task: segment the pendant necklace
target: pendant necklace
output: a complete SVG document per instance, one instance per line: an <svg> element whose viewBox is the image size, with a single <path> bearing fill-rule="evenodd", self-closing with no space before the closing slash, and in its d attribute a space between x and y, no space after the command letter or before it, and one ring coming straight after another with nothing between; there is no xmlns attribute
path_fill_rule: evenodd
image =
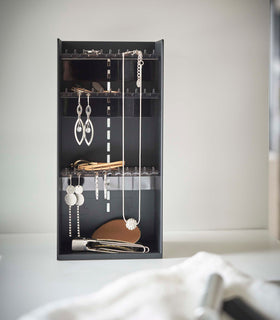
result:
<svg viewBox="0 0 280 320"><path fill-rule="evenodd" d="M122 52L122 163L122 213L123 219L126 224L126 228L130 230L134 230L140 222L141 218L141 150L142 136L141 138L142 132L142 67L144 63L142 51L138 50L134 50L132 51ZM124 127L125 119L125 112L124 103L125 95L124 82L125 74L124 70L125 56L127 54L137 55L137 77L136 86L140 89L139 98L139 161L139 168L138 191L138 220L132 218L126 219L125 214L124 202L125 198L125 189L124 191L125 186L124 157L124 147L125 125Z"/></svg>

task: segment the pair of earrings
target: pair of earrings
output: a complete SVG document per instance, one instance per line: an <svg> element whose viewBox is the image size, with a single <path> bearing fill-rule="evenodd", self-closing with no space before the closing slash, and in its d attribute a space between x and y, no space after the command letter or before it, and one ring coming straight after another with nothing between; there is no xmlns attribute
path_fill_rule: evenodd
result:
<svg viewBox="0 0 280 320"><path fill-rule="evenodd" d="M78 185L74 186L72 184L72 175L69 176L70 183L69 184L66 189L65 202L68 206L69 210L68 213L69 225L68 223L69 229L69 237L72 237L72 206L76 205L77 207L77 236L79 239L80 235L80 214L79 209L84 203L83 188L80 184L80 174L78 174Z"/></svg>
<svg viewBox="0 0 280 320"><path fill-rule="evenodd" d="M80 101L81 96L82 92L78 90L78 105L76 110L77 112L78 117L75 124L74 129L74 135L77 143L80 145L82 144L83 140L85 140L86 144L89 146L92 142L94 135L94 130L92 122L90 119L91 109L89 102L90 93L87 93L87 105L85 109L85 111L87 118L84 124L81 118L82 112L83 110ZM82 136L79 139L78 135ZM89 138L88 140L88 136L89 134Z"/></svg>

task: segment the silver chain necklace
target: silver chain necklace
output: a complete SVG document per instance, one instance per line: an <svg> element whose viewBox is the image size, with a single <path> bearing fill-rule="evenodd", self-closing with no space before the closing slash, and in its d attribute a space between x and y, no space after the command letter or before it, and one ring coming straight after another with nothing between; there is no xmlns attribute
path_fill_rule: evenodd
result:
<svg viewBox="0 0 280 320"><path fill-rule="evenodd" d="M141 148L142 138L142 67L144 63L142 51L138 50L134 50L132 51L122 52L122 162L123 160L122 169L122 213L123 219L126 224L126 228L130 230L134 230L141 220L141 152L142 146ZM124 202L125 198L125 187L124 156L124 143L125 129L124 122L125 124L124 103L125 95L124 82L125 74L124 69L125 55L127 54L137 54L138 58L137 59L137 77L136 86L140 89L139 100L139 161L139 169L138 192L138 219L137 221L133 218L126 219L125 214Z"/></svg>

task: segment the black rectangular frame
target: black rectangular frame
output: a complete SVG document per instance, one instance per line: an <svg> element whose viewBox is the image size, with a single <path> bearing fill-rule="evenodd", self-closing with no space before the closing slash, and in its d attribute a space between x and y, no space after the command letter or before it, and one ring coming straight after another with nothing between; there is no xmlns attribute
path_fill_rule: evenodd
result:
<svg viewBox="0 0 280 320"><path fill-rule="evenodd" d="M62 41L58 38L57 43L58 47L57 106L57 212L57 260L122 259L136 259L161 258L163 250L163 142L163 94L164 84L163 80L164 64L164 40L153 42L104 42ZM61 173L66 163L77 159L77 155L85 156L89 155L88 151L84 148L77 149L72 142L65 142L67 136L73 125L74 117L72 104L74 100L69 92L68 80L64 81L62 74L63 61L67 60L74 66L77 61L93 61L97 60L83 56L82 49L103 49L103 53L100 58L101 61L110 58L118 64L119 69L120 57L120 52L137 49L144 51L144 64L147 60L149 73L147 81L143 80L143 86L147 86L149 93L143 93L143 106L147 111L146 117L144 111L143 126L148 134L142 134L143 145L146 141L148 147L143 153L142 163L155 164L159 170L159 176L154 190L143 191L142 202L143 230L140 242L151 247L151 252L145 254L139 253L123 253L110 254L86 252L71 252L69 239L65 239L66 208L62 186L62 178ZM132 104L131 103L132 113L127 115L128 129L132 138L134 134L132 129L137 118L137 103L132 102L138 100L131 92ZM133 144L130 138L126 145L128 165L135 165L134 151L129 151ZM120 99L118 95L110 95L93 97L94 101L100 101L100 111L102 114L102 100L109 96L114 101L117 110ZM113 199L115 208L121 219L120 203L121 191L111 191L114 192ZM120 114L116 110L116 117L112 117L112 126L115 126L115 132L120 132ZM96 147L95 156L96 161L102 161L102 140ZM116 217L99 216L95 215L98 226ZM93 206L91 205L85 209L84 219L92 219ZM96 124L101 133L103 119L102 115L95 118ZM128 191L127 196L133 204L136 194ZM115 156L119 155L119 141L116 137L116 145ZM93 201L88 192L86 199L90 205ZM95 62L86 62L89 67L93 66ZM98 209L102 205L101 201L95 205ZM145 214L151 210L151 214L145 218ZM119 79L116 79L115 84L119 86ZM156 86L156 89L152 91L151 86ZM90 237L88 231L86 237ZM118 158L111 161L121 160Z"/></svg>

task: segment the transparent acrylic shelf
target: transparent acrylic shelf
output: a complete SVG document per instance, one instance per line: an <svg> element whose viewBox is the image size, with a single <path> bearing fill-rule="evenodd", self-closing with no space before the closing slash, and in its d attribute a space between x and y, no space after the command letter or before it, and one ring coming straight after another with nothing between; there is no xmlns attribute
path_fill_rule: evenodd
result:
<svg viewBox="0 0 280 320"><path fill-rule="evenodd" d="M146 169L142 168L141 181L141 190L152 190L159 189L160 185L160 180L161 178L159 172L150 168ZM132 191L139 190L139 176L138 172L136 168L130 168L132 169L126 167L124 180L125 182L125 191ZM113 170L111 171L107 171L107 189L111 191L122 191L122 175L120 170ZM78 171L81 175L81 184L83 187L84 191L95 191L96 187L96 173L92 172ZM72 174L72 184L75 185L77 184L77 171L74 173L70 171L66 171L64 170L61 175L60 180L60 191L66 191L66 189L69 184L69 175ZM98 171L98 190L104 190L104 171Z"/></svg>
<svg viewBox="0 0 280 320"><path fill-rule="evenodd" d="M122 98L122 94L119 90L119 92L91 92L91 94L90 98L103 98L120 99ZM154 92L143 92L142 94L142 98L145 99L160 99L160 93L158 92L152 91ZM67 98L65 99L73 98L77 99L77 93L68 91L64 91L60 93L60 98ZM139 99L141 97L140 96L139 92L126 92L125 94L125 98Z"/></svg>
<svg viewBox="0 0 280 320"><path fill-rule="evenodd" d="M106 53L102 52L101 54L97 54L79 53L75 52L71 53L67 52L65 53L61 53L60 57L62 61L63 60L109 60L107 59L114 60L122 60L122 53L120 52L113 53L111 52ZM160 57L153 52L154 53L148 53L144 52L143 55L143 59L146 60L156 61L160 59ZM135 55L126 55L125 60L137 60L137 56Z"/></svg>

